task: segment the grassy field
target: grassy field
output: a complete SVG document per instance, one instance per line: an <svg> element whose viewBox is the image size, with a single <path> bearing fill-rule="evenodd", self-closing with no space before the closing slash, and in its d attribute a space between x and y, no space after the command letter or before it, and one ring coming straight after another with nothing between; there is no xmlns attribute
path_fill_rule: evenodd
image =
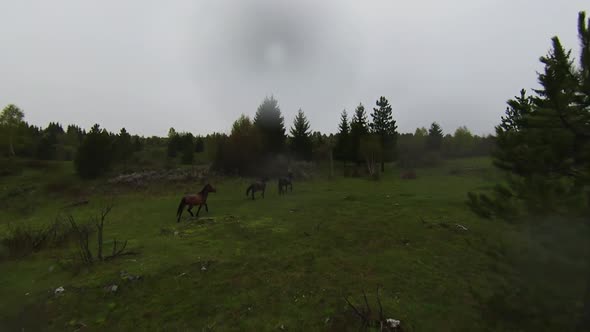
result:
<svg viewBox="0 0 590 332"><path fill-rule="evenodd" d="M141 190L105 187L101 182L78 183L67 164L48 170L28 170L17 176L0 178L0 238L9 236L11 227L24 223L37 227L52 222L59 214L70 213L80 222L87 221L111 195L116 203L105 224L106 239L129 240L128 249L140 253L85 267L76 263L75 245L41 251L20 259L9 258L5 248L0 261L0 331L73 331L81 327L86 331L164 330L169 331L333 331L358 330L360 321L347 305L344 296L361 307L363 290L374 310L378 310L376 295L379 287L385 316L401 320L405 331L466 331L487 330L510 331L569 330L575 323L585 285L586 268L582 226L573 222L545 223L540 221L533 225L515 225L478 219L464 205L467 191L488 188L498 179L487 158L449 161L442 168L418 170L418 180L400 180L397 170L391 170L379 181L354 178L321 178L295 182L293 193L280 197L273 181L264 199L248 200L244 194L249 180L232 178L210 179L218 191L209 198L209 213L201 212L201 219L189 219L186 214L180 224L174 218L181 194L200 190L201 184L153 184ZM90 200L90 204L64 211L63 207L82 195ZM143 277L137 281L121 280L121 270ZM118 284L117 293L106 292L103 287ZM14 194L15 188L34 187L24 194ZM65 293L55 297L54 290L63 285Z"/></svg>

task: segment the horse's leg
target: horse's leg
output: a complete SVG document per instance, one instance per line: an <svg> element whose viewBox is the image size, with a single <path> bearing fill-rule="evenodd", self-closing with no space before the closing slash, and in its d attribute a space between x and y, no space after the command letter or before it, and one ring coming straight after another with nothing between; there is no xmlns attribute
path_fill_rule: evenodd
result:
<svg viewBox="0 0 590 332"><path fill-rule="evenodd" d="M197 218L199 215L199 213L202 207L202 204L200 204L197 211Z"/></svg>
<svg viewBox="0 0 590 332"><path fill-rule="evenodd" d="M194 215L191 210L192 210L193 206L194 205L189 205L189 208L186 210L192 215L190 216L194 217Z"/></svg>
<svg viewBox="0 0 590 332"><path fill-rule="evenodd" d="M208 211L208 207L207 203L203 204L205 205L206 211L207 213Z"/></svg>

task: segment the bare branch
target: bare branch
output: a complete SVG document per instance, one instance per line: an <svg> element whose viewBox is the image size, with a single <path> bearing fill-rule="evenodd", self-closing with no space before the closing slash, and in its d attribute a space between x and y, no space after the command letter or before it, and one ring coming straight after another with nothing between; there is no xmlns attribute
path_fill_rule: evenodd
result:
<svg viewBox="0 0 590 332"><path fill-rule="evenodd" d="M379 319L382 323L384 321L383 312L382 304L380 298L380 289L378 286L377 291L377 300L379 307Z"/></svg>
<svg viewBox="0 0 590 332"><path fill-rule="evenodd" d="M370 307L368 303L367 297L365 292L363 289L363 295L365 303L367 310L367 316L370 316L371 311Z"/></svg>
<svg viewBox="0 0 590 332"><path fill-rule="evenodd" d="M360 312L353 304L351 304L347 298L348 297L344 297L345 300L348 304L361 319L365 322L367 321L367 317Z"/></svg>
<svg viewBox="0 0 590 332"><path fill-rule="evenodd" d="M107 216L111 211L113 207L113 203L111 202L109 202L101 211L101 221L104 221Z"/></svg>

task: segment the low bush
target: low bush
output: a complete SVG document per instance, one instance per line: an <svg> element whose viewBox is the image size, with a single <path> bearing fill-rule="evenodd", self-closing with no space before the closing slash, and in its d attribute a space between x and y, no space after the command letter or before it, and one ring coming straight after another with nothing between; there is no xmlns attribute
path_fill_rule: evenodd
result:
<svg viewBox="0 0 590 332"><path fill-rule="evenodd" d="M42 250L46 248L52 248L61 247L65 245L75 238L72 228L67 223L57 220L48 226L35 228L28 224L20 224L16 226L9 225L8 235L0 241L0 243L4 249L4 254L14 258L23 257Z"/></svg>
<svg viewBox="0 0 590 332"><path fill-rule="evenodd" d="M1 159L0 160L0 177L17 175L21 173L22 171L22 165L16 159L12 158L3 158Z"/></svg>

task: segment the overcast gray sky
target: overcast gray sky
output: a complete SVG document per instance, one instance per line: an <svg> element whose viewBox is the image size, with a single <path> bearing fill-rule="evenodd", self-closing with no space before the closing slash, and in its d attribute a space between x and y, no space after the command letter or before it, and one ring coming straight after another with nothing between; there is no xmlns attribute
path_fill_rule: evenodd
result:
<svg viewBox="0 0 590 332"><path fill-rule="evenodd" d="M505 109L505 101L522 89L536 87L536 71L541 69L537 59L549 49L551 36L558 35L567 48L573 48L577 57L577 12L590 9L588 1L568 0L423 0L419 1L361 0L260 0L158 1L0 0L0 105L15 103L25 111L27 122L44 126L50 121L78 124L87 128L96 122L114 132L125 126L130 132L148 135L166 135L169 127L198 134L228 130L241 112L252 116L265 96L273 94L278 100L288 127L299 107L306 113L314 130L335 132L341 111L346 108L350 114L360 101L370 109L381 94L390 99L400 131L408 132L437 120L447 133L464 124L476 133L491 133Z"/></svg>

